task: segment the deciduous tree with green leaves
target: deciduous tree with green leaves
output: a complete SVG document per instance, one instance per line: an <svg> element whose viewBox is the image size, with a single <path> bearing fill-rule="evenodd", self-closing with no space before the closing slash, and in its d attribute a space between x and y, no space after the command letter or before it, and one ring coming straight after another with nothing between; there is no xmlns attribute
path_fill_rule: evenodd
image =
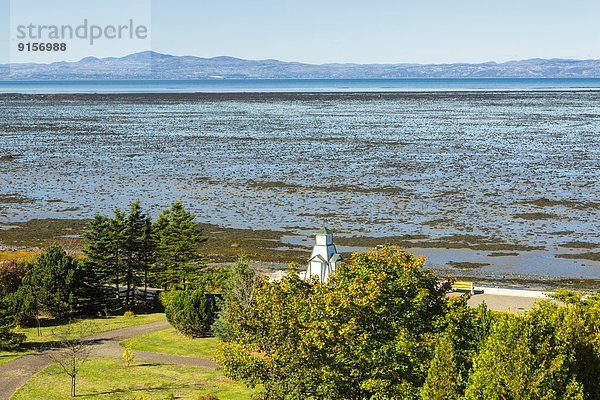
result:
<svg viewBox="0 0 600 400"><path fill-rule="evenodd" d="M531 400L554 399L574 399L597 398L598 372L600 361L597 332L598 322L588 330L584 316L584 307L578 310L572 306L566 306L542 302L530 312L523 315L505 314L498 318L493 327L480 352L475 356L466 391L465 399L526 399Z"/></svg>
<svg viewBox="0 0 600 400"><path fill-rule="evenodd" d="M440 335L438 339L433 358L430 362L426 379L421 391L421 398L424 400L457 400L462 398L463 377L461 376L459 364L456 359L454 344L452 340L446 335Z"/></svg>
<svg viewBox="0 0 600 400"><path fill-rule="evenodd" d="M444 317L448 308L446 296L447 284L440 284L433 274L423 268L424 259L390 247L379 250L354 254L348 262L338 267L329 284L302 281L294 270L279 282L263 282L257 289L253 307L247 309L233 321L233 332L231 340L221 343L217 350L217 361L228 376L242 380L250 385L261 385L265 388L263 399L321 398L326 399L416 399L427 375L427 368L435 347L435 335L442 331L445 325Z"/></svg>
<svg viewBox="0 0 600 400"><path fill-rule="evenodd" d="M249 261L244 258L239 258L233 265L229 274L229 279L224 283L225 289L225 298L221 303L221 307L218 318L213 325L212 329L214 334L223 341L229 341L234 340L236 327L243 323L244 318L251 314L251 309L255 306L256 294L258 289L262 283L263 278L250 265Z"/></svg>

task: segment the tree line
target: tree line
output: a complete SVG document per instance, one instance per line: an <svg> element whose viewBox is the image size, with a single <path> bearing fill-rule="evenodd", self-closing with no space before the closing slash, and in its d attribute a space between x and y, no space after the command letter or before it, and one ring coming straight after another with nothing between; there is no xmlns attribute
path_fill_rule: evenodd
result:
<svg viewBox="0 0 600 400"><path fill-rule="evenodd" d="M600 399L600 295L558 290L553 301L540 301L531 311L519 314L492 312L484 304L474 309L467 305L468 296L448 297L450 282L441 281L423 266L424 259L390 246L355 254L338 267L328 283L301 280L295 265L282 280L271 282L242 260L218 273L205 267L196 251L203 241L194 219L179 202L174 204L154 222L134 203L127 214L118 210L110 217L96 215L85 235L84 259L76 259L57 246L51 247L32 264L21 268L15 265L0 274L0 347L16 346L22 338L9 328L21 311L30 320L45 314L58 317L99 310L118 300L116 307L127 309L134 304L133 287L154 285L167 289L161 296L169 322L181 333L194 337L217 336L216 360L224 374L257 389L257 398L267 400L318 399L468 399L587 400ZM220 285L221 296L208 294L206 289ZM117 289L124 286L127 293L120 299L115 296Z"/></svg>
<svg viewBox="0 0 600 400"><path fill-rule="evenodd" d="M147 290L149 286L168 290L196 288L209 283L202 273L205 266L198 251L205 240L193 214L187 211L181 202L176 202L162 212L154 222L138 201L131 204L127 212L117 208L111 216L96 214L83 235L84 243L82 255L70 254L59 246L51 246L32 262L28 263L5 262L0 267L0 348L15 347L23 337L13 333L11 327L15 325L26 325L35 320L40 330L40 317L63 318L85 315L109 314L120 309L129 310L136 306L135 288L143 288L142 304L148 299Z"/></svg>
<svg viewBox="0 0 600 400"><path fill-rule="evenodd" d="M521 314L491 312L484 304L475 309L467 306L467 296L448 298L449 284L441 282L429 271L423 268L424 259L390 247L365 253L356 253L344 264L338 268L328 284L302 281L294 269L280 282L270 282L246 267L237 271L212 330L219 338L216 360L226 375L258 389L260 399L421 399L425 400L480 399L575 400L600 399L600 293L588 294L558 290L553 301L541 301L531 311Z"/></svg>
<svg viewBox="0 0 600 400"><path fill-rule="evenodd" d="M96 215L89 225L89 229L84 234L85 246L83 251L86 263L95 270L102 285L112 285L117 289L125 285L124 305L130 307L134 304L133 289L142 286L145 294L149 285L163 289L186 288L194 284L204 266L197 250L206 239L202 237L201 231L195 221L195 215L185 210L184 205L179 202L173 203L170 208L165 209L154 222L141 208L139 202L134 202L127 214L120 209L115 210L112 217Z"/></svg>

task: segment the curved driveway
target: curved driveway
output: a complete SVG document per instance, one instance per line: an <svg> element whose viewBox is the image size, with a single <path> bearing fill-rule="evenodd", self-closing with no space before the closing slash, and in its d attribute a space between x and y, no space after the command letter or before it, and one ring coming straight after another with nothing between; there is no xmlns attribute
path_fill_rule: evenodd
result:
<svg viewBox="0 0 600 400"><path fill-rule="evenodd" d="M9 400L15 391L23 385L37 373L52 363L47 354L57 350L48 350L24 356L0 366L0 400ZM89 337L92 348L92 356L121 357L122 349L119 344L123 340L149 333L166 329L171 327L166 320L152 323L118 329L97 334ZM216 368L216 364L209 359L140 351L136 351L136 360L166 364L173 364L196 367Z"/></svg>

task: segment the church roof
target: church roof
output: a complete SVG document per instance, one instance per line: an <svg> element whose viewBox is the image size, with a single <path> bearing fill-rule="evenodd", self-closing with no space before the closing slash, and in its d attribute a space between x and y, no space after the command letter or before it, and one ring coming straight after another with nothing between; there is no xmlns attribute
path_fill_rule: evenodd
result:
<svg viewBox="0 0 600 400"><path fill-rule="evenodd" d="M325 227L323 227L321 228L314 233L317 234L324 234L326 235L331 234L331 231Z"/></svg>
<svg viewBox="0 0 600 400"><path fill-rule="evenodd" d="M308 260L310 262L316 258L318 258L321 262L325 262L326 264L327 260L322 257L321 255L317 254L313 256Z"/></svg>
<svg viewBox="0 0 600 400"><path fill-rule="evenodd" d="M336 262L342 260L343 258L340 253L336 253L332 255L329 261L330 262Z"/></svg>

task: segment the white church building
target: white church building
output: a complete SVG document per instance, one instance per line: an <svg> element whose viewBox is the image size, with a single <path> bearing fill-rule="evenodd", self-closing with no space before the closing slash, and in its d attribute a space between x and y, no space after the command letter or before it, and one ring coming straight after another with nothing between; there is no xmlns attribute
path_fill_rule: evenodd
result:
<svg viewBox="0 0 600 400"><path fill-rule="evenodd" d="M326 228L324 227L315 232L316 238L316 242L311 256L308 261L308 267L304 278L307 280L316 275L321 282L327 282L328 278L335 270L338 263L342 261L342 256L337 251L336 247L333 242L333 234Z"/></svg>

